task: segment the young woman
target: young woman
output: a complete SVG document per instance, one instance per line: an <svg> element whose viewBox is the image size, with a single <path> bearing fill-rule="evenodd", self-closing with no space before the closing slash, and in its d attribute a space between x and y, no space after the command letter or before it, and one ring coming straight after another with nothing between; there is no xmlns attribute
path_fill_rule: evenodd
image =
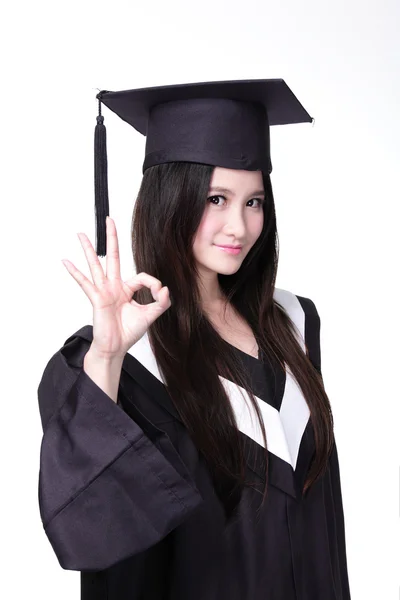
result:
<svg viewBox="0 0 400 600"><path fill-rule="evenodd" d="M133 213L132 246L137 275L126 281L121 280L117 232L114 220L107 218L107 253L105 274L88 236L79 234L93 282L67 260L64 265L93 305L93 325L86 325L69 337L47 364L37 391L44 433L40 457L39 502L44 528L62 568L81 571L81 600L348 600L350 596L346 561L345 532L338 459L330 405L321 376L318 314L312 300L275 287L278 259L277 228L270 175L263 170L234 168L179 160L152 165L145 170Z"/></svg>

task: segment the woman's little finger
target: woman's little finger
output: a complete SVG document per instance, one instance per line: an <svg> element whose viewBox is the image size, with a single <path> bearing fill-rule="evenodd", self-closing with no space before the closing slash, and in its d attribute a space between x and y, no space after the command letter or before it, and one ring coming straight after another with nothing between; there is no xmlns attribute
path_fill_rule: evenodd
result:
<svg viewBox="0 0 400 600"><path fill-rule="evenodd" d="M97 290L94 284L83 274L67 259L62 259L62 262L67 269L70 274L81 287L92 303L93 303L91 296L97 293Z"/></svg>

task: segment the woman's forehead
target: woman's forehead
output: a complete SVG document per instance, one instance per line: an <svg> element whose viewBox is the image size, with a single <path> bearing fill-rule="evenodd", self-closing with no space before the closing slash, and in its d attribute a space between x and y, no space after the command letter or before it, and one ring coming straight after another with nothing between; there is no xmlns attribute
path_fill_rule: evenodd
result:
<svg viewBox="0 0 400 600"><path fill-rule="evenodd" d="M221 167L215 167L210 182L210 188L221 188L217 191L235 192L236 191L249 191L250 193L261 192L264 188L263 183L262 170L255 171L234 169L230 169Z"/></svg>

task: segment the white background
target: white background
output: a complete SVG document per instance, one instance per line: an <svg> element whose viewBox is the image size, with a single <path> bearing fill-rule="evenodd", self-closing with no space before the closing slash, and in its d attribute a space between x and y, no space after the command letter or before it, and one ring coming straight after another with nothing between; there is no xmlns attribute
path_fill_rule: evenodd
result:
<svg viewBox="0 0 400 600"><path fill-rule="evenodd" d="M84 231L94 244L93 139L97 110L96 89L116 90L201 81L283 77L316 123L277 127L271 130L272 175L281 250L277 286L314 300L321 318L322 367L326 390L332 404L341 471L346 527L348 563L352 600L398 598L399 589L399 335L399 238L400 80L400 5L394 1L265 1L160 2L9 2L1 16L1 113L2 217L1 223L2 265L2 372L1 499L2 597L8 600L35 597L45 600L79 599L79 573L62 570L41 525L37 496L39 454L42 433L36 392L45 364L71 334L92 321L92 306L60 260L67 257L89 277L90 273L76 233ZM145 139L103 106L108 142L110 213L117 224L124 280L131 276L130 226L133 204L141 181Z"/></svg>

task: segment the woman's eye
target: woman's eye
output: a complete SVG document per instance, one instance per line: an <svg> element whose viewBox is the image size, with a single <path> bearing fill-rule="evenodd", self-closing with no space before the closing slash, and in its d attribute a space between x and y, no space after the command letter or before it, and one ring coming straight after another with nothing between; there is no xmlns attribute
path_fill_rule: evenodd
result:
<svg viewBox="0 0 400 600"><path fill-rule="evenodd" d="M258 207L262 207L264 200L261 198L253 198L249 200L249 202L253 202L255 199L258 203ZM222 198L225 200L226 200L225 196L217 195L213 195L215 196L210 196L208 199L209 201L215 198ZM217 205L220 206L222 205Z"/></svg>
<svg viewBox="0 0 400 600"><path fill-rule="evenodd" d="M211 196L207 199L210 200L217 198L217 199L220 198L224 198L225 200L225 197L223 196Z"/></svg>
<svg viewBox="0 0 400 600"><path fill-rule="evenodd" d="M258 202L258 206L261 208L263 206L264 200L261 198L254 198L249 201L257 200L256 201Z"/></svg>

